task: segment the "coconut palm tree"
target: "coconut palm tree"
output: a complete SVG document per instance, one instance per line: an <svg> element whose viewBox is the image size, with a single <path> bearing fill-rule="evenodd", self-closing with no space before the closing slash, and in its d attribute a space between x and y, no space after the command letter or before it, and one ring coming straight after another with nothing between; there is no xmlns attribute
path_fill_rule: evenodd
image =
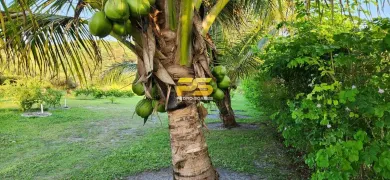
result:
<svg viewBox="0 0 390 180"><path fill-rule="evenodd" d="M245 30L240 31L240 33L226 33L221 29L214 29L209 33L213 39L215 43L217 48L218 54L215 55L213 63L216 65L224 65L227 69L227 73L231 80L231 87L225 90L223 90L225 95L223 100L215 102L219 110L220 118L223 123L223 127L227 128L231 128L239 126L239 125L236 121L234 112L231 105L231 90L236 88L238 83L239 83L239 79L244 78L257 70L254 68L259 65L259 61L248 52L252 50L252 45L259 41L264 34L264 30L261 26L255 27L251 26L247 26Z"/></svg>
<svg viewBox="0 0 390 180"><path fill-rule="evenodd" d="M182 101L177 99L176 88L176 82L183 77L202 78L207 77L214 78L210 71L211 59L209 50L215 51L216 47L208 33L213 24L217 22L234 25L245 11L256 11L263 17L272 17L273 9L281 9L282 1L250 0L237 0L233 1L225 0L158 0L154 1L150 0L152 6L148 15L144 16L129 17L134 30L132 36L126 35L120 36L111 32L111 35L135 53L138 59L137 68L138 82L142 83L145 89L147 98L151 98L152 84L156 84L161 98L160 101L164 101L168 112L172 157L173 172L174 179L218 179L218 174L212 164L208 152L208 148L203 134L201 122L207 114L205 108L196 101ZM62 1L16 0L7 5L3 0L1 2L2 10L0 14L1 30L1 64L20 72L57 73L61 70L87 81L84 69L91 66L86 59L94 59L97 65L101 58L98 44L104 42L90 35L86 26L88 20L81 18L82 12L93 12L102 10L105 1L95 0ZM63 11L72 13L72 16L60 15ZM131 0L140 2L145 0Z"/></svg>
<svg viewBox="0 0 390 180"><path fill-rule="evenodd" d="M212 1L179 1L167 0L165 1L156 1L148 16L131 18L133 27L138 35L133 35L135 41L129 36L112 35L135 53L138 59L137 68L140 82L144 84L147 97L151 98L150 91L152 82L156 83L160 92L161 100L165 101L168 112L171 138L172 160L175 179L218 179L218 175L211 163L202 129L201 122L205 116L205 108L199 105L199 101L180 101L176 99L175 87L176 81L182 77L213 77L210 71L208 49L215 49L215 46L207 34L213 22L234 22L244 10L254 10L261 11L269 6L267 1L230 1L226 0ZM64 1L52 1L48 2L36 1L15 1L8 6L3 2L3 11L0 18L2 25L3 50L8 58L1 63L8 64L26 72L57 72L60 67L66 72L77 75L81 80L85 75L82 59L94 58L99 61L97 45L100 41L89 34L85 25L87 21L79 17L82 12L102 9L98 2L85 2L81 0L74 4ZM74 5L74 13L72 17L57 15L60 11L67 7L71 9ZM8 57L13 57L11 62ZM222 12L221 16L217 16Z"/></svg>
<svg viewBox="0 0 390 180"><path fill-rule="evenodd" d="M277 23L282 21L280 11L275 9L269 16L260 19L261 15L254 11L245 12L233 21L228 21L235 26L227 25L226 21L216 21L212 26L209 33L211 38L215 45L216 49L209 49L212 51L217 50L210 54L210 59L213 59L211 64L216 65L223 65L228 67L228 75L232 80L232 87L227 90L224 90L225 96L223 100L216 102L220 115L224 127L229 128L239 126L235 119L234 112L231 106L230 90L236 87L239 79L244 78L255 71L255 68L258 64L258 60L250 52L253 44L256 44L265 33L264 32L272 27ZM126 61L120 63L116 63L108 67L106 71L102 75L102 79L108 82L115 82L120 80L125 76L130 76L138 70L133 66L136 64ZM288 7L288 3L284 2L283 7L283 13L286 17L292 10ZM277 4L277 1L270 3L273 4Z"/></svg>
<svg viewBox="0 0 390 180"><path fill-rule="evenodd" d="M212 29L209 33L213 40L216 46L217 54L213 57L215 65L224 65L227 69L227 73L231 80L232 81L231 88L224 90L225 95L223 100L215 102L218 107L221 119L225 128L230 128L239 126L235 119L235 115L231 105L231 90L236 88L238 85L240 80L247 77L256 72L256 68L260 64L261 60L254 56L253 50L260 51L265 46L269 36L274 36L278 34L276 28L277 25L285 21L290 21L294 16L293 7L289 1L281 2L276 1L271 4L278 4L278 8L276 9L266 17L261 18L255 13L245 15L246 22L240 25L240 29L234 28L227 28L223 27L223 24L214 24Z"/></svg>

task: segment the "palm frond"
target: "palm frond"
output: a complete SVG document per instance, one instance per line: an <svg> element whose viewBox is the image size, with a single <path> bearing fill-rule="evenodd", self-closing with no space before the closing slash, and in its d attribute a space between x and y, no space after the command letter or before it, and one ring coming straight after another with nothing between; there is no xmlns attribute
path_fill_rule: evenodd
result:
<svg viewBox="0 0 390 180"><path fill-rule="evenodd" d="M221 12L217 18L216 23L214 23L213 28L222 28L226 31L240 33L243 29L247 29L248 25L261 23L264 26L269 26L277 24L286 19L284 18L293 14L293 10L292 1L270 0L236 0L234 1L230 1Z"/></svg>
<svg viewBox="0 0 390 180"><path fill-rule="evenodd" d="M87 25L87 21L77 18L66 16L47 14L35 14L15 12L16 13L9 12L7 16L5 12L1 12L6 19L2 25L6 28L1 28L1 32L0 37L4 44L1 48L2 53L7 57L0 59L0 63L2 67L10 69L19 74L25 73L46 74L57 75L61 69L66 75L76 76L80 79L86 80L87 74L86 70L93 72L92 68L98 66L102 60L99 44L101 44L106 48L108 44L104 41L101 41L92 36L89 32ZM23 22L19 19L30 16ZM88 60L94 60L93 64L89 64ZM93 76L89 73L89 77Z"/></svg>
<svg viewBox="0 0 390 180"><path fill-rule="evenodd" d="M189 61L190 49L190 42L192 29L193 17L193 5L192 0L185 0L181 3L180 22L180 32L179 41L180 61L180 65L189 65Z"/></svg>
<svg viewBox="0 0 390 180"><path fill-rule="evenodd" d="M257 51L261 51L266 45L269 39L268 36L273 36L277 33L277 29L271 29L271 30L266 37L263 33L259 34L254 33L250 38L251 39L247 42L251 42L255 41L256 46L247 46L251 44L252 43L245 43L245 44L238 55L239 59L237 62L229 72L229 76L235 81L247 77L252 73L256 71L257 71L257 67L261 64L261 60L254 56L254 49ZM263 37L260 40L259 37Z"/></svg>
<svg viewBox="0 0 390 180"><path fill-rule="evenodd" d="M59 14L66 15L66 16L73 15L80 4L84 7L88 7L88 9L92 9L84 2L95 4L98 4L102 2L101 0L92 0L80 1L58 0L53 0L49 1L45 0L28 0L22 1L18 0L14 0L9 3L9 4L8 8L12 11L17 12L22 12L26 10L27 8L32 10L31 11L31 12L38 13Z"/></svg>
<svg viewBox="0 0 390 180"><path fill-rule="evenodd" d="M246 77L256 70L260 62L254 55L253 50L255 49L259 50L263 48L263 47L267 41L266 31L272 27L264 26L260 23L254 26L248 26L239 34L230 34L224 33L221 27L219 32L214 30L211 34L214 39L215 44L217 44L218 55L216 64L218 64L226 66L228 70L228 74L232 81L236 82L240 79ZM273 36L276 32L276 30L273 30L268 34Z"/></svg>
<svg viewBox="0 0 390 180"><path fill-rule="evenodd" d="M115 63L107 67L107 68L103 73L101 76L101 79L105 82L116 82L120 80L123 77L127 75L134 75L137 70L137 64L132 61L125 61L121 62Z"/></svg>
<svg viewBox="0 0 390 180"><path fill-rule="evenodd" d="M216 18L220 16L220 12L225 9L226 9L225 6L231 1L227 0L218 0L212 7L209 11L205 18L204 19L202 23L203 30L202 31L202 35L205 36L209 31L209 30L213 24L216 19Z"/></svg>

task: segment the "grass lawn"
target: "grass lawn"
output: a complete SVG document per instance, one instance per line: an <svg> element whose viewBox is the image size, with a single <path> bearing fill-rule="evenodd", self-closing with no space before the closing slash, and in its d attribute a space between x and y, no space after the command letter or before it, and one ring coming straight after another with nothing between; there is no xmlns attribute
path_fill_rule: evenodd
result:
<svg viewBox="0 0 390 180"><path fill-rule="evenodd" d="M150 119L144 126L142 119L137 116L133 116L135 105L141 98L137 97L117 99L115 104L110 104L108 99L80 99L72 98L68 99L68 105L72 108L49 110L54 115L44 118L26 118L21 116L19 111L15 110L14 106L0 101L0 179L108 179L123 178L147 170L156 170L170 166L170 154L169 135L167 125L167 114L160 114L161 122L157 117ZM236 94L233 98L233 108L242 115L252 116L244 119L237 119L242 123L258 123L259 129L212 130L206 134L211 157L215 166L250 174L255 174L262 178L273 179L299 178L290 166L291 159L287 156L286 151L277 138L275 130L262 121L266 118L261 118L261 113L251 110L242 95ZM219 122L219 119L207 119L207 122ZM216 108L212 106L206 106L211 110ZM215 110L209 113L217 113Z"/></svg>

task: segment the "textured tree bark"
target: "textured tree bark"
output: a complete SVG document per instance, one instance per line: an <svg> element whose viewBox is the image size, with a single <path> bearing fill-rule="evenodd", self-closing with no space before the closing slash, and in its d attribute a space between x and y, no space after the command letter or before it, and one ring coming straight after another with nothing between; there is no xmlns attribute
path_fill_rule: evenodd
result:
<svg viewBox="0 0 390 180"><path fill-rule="evenodd" d="M167 0L163 1L156 1L156 7L160 10L153 13L157 16L149 20L149 24L148 29L142 31L141 41L142 45L139 49L139 67L144 63L145 65L138 69L146 80L153 78L163 92L159 94L165 99L168 114L172 156L173 174L173 179L178 180L218 180L218 175L213 166L208 153L208 149L202 129L202 124L199 117L199 111L197 105L198 101L181 101L177 100L176 86L179 78L197 78L212 77L209 67L210 61L208 54L208 47L205 40L205 37L201 36L202 28L202 20L197 12L194 12L193 25L191 36L189 55L189 61L187 66L180 65L180 48L179 44L182 37L180 28L172 29L169 23L172 19L168 18L171 12L176 12L176 23L180 23L179 17L185 12L180 9L183 2L179 0L173 1L172 9L167 8L170 6ZM152 66L153 72L152 76L145 70L148 65ZM145 54L145 48L151 50L156 50L155 56L149 54L147 50ZM145 59L151 61L146 65ZM193 92L187 92L189 95Z"/></svg>
<svg viewBox="0 0 390 180"><path fill-rule="evenodd" d="M173 178L176 180L214 180L218 179L218 174L215 170L208 154L208 148L203 134L201 122L200 121L196 104L192 104L184 108L168 112L172 156L173 172Z"/></svg>
<svg viewBox="0 0 390 180"><path fill-rule="evenodd" d="M219 110L220 114L220 118L223 122L223 127L228 128L238 127L239 125L236 121L234 112L231 106L231 100L230 93L230 89L224 91L225 95L223 100L217 102L217 106Z"/></svg>

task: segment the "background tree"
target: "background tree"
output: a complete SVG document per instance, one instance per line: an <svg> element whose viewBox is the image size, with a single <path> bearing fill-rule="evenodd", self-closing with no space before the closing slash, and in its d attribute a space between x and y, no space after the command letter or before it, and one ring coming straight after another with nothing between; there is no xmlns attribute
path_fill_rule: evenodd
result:
<svg viewBox="0 0 390 180"><path fill-rule="evenodd" d="M246 21L240 24L239 28L235 27L225 28L223 24L216 23L210 33L211 36L216 45L217 50L213 57L213 63L217 65L222 65L227 67L228 75L232 81L231 88L224 90L225 95L223 100L216 102L219 112L224 127L231 128L239 125L238 124L235 119L235 115L231 105L231 90L236 89L239 85L241 80L246 78L257 71L257 67L261 64L261 60L254 55L254 51L259 51L265 46L269 38L277 35L276 26L280 23L286 20L290 20L294 18L293 13L293 9L290 1L282 2L274 1L269 4L277 4L279 8L274 8L263 17L255 12L250 12L244 15Z"/></svg>

